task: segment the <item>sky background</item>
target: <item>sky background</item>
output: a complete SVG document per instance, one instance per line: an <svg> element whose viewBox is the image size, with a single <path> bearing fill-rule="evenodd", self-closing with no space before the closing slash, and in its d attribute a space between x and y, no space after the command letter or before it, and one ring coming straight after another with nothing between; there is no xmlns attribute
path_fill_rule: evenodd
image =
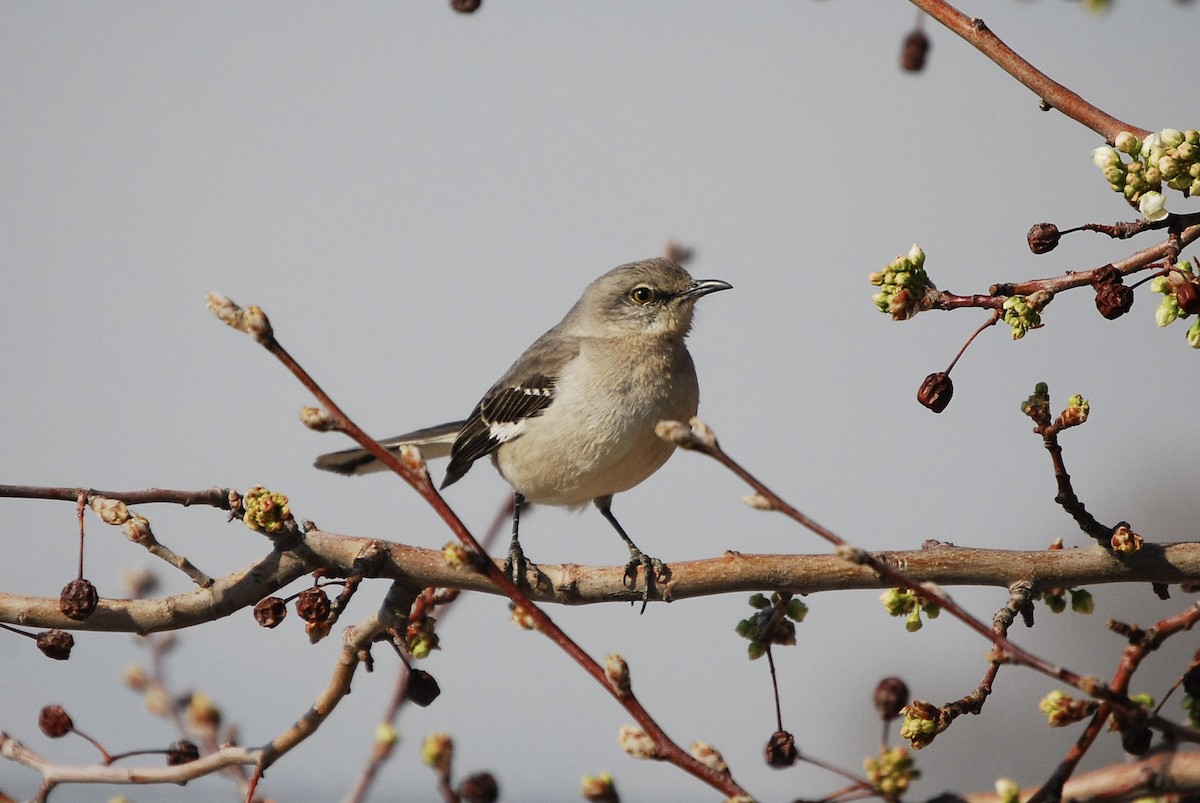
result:
<svg viewBox="0 0 1200 803"><path fill-rule="evenodd" d="M1017 407L1039 380L1049 383L1056 407L1076 391L1092 401L1092 420L1062 438L1077 491L1101 521L1129 520L1150 541L1196 538L1193 413L1200 377L1182 329L1154 327L1155 296L1143 287L1129 316L1104 322L1087 291L1062 294L1045 312L1046 327L1014 343L1002 327L983 334L955 370L955 402L936 417L913 401L923 376L943 369L984 313L927 314L900 325L875 311L866 277L918 241L937 286L957 292L1099 266L1153 242L1071 236L1052 254L1033 258L1024 243L1029 225L1132 219L1089 159L1101 138L1058 114L935 23L928 70L901 74L896 56L917 12L905 2L489 2L470 18L432 1L348 5L215 3L0 4L0 248L5 313L0 318L0 482L118 489L270 486L289 495L295 513L329 530L439 548L450 534L418 498L390 476L348 480L312 470L312 457L349 444L296 423L308 395L263 351L218 323L203 307L210 289L266 310L282 343L368 431L381 437L465 415L512 359L566 310L590 280L613 266L661 253L668 238L697 249L691 272L735 287L701 302L691 346L701 376L701 412L728 451L799 508L862 548L912 549L928 537L978 547L1041 548L1057 537L1086 549L1087 541L1058 507L1048 458ZM626 758L615 738L627 715L545 639L510 625L504 598L472 594L443 619L442 650L423 663L444 689L434 706L402 715L400 745L371 800L436 800L432 773L419 764L419 741L433 730L453 733L457 773L492 770L506 800L576 800L580 775L611 770L624 800L715 800L715 793L671 767ZM750 611L740 595L652 606L641 618L624 604L552 609L551 616L593 655L624 654L640 697L677 742L709 741L722 750L737 779L764 802L826 795L842 782L811 766L771 771L760 759L775 718L765 662L749 662L733 625ZM941 703L969 692L982 676L987 645L946 616L912 636L882 612L876 591L814 595L795 648L777 650L785 724L804 751L857 772L879 738L870 695L881 676L902 675L918 697ZM1185 65L1195 43L1196 11L1169 0L1120 0L1102 17L1072 1L962 3L1036 66L1114 115L1146 129L1200 126L1200 100ZM131 637L81 634L70 662L49 662L14 636L0 636L0 728L64 763L95 760L80 741L50 742L36 730L38 708L60 702L82 729L119 751L178 738L118 681L122 667L147 658ZM339 639L310 646L293 618L267 632L246 611L183 635L168 669L174 686L213 695L249 745L268 741L304 712L328 677ZM613 507L638 544L669 563L723 553L825 552L814 535L739 503L745 487L709 460L683 453ZM925 773L915 797L989 789L998 775L1038 784L1077 738L1077 729L1048 731L1035 703L1055 685L1025 670L1004 669L982 717L965 719L916 758ZM272 769L260 792L288 802L338 800L357 776L396 673L382 649L327 725ZM0 591L53 597L75 571L76 523L72 504L2 500ZM1038 626L1015 639L1083 674L1110 675L1123 645L1102 626L1109 616L1150 623L1187 605L1137 589L1097 588L1094 616L1038 614ZM159 539L217 576L263 555L266 543L213 510L145 509ZM523 544L534 562L621 563L625 550L599 515L544 509L523 521ZM152 564L172 594L189 584L91 518L85 570L104 596L122 596L121 572ZM484 466L446 494L468 525L482 532L508 488ZM1161 696L1196 648L1185 635L1151 659L1134 689ZM178 788L117 789L135 801L235 800L234 787L219 777ZM950 589L988 622L1005 591ZM34 773L0 762L0 791L33 795ZM387 588L367 583L342 622L367 616ZM1106 737L1086 766L1121 758L1115 737ZM111 790L62 789L54 801L98 800Z"/></svg>

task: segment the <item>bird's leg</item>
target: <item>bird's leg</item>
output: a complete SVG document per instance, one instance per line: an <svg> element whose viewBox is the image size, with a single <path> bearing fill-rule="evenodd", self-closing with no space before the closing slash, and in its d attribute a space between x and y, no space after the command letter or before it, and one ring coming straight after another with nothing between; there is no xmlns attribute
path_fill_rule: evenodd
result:
<svg viewBox="0 0 1200 803"><path fill-rule="evenodd" d="M510 544L504 566L504 571L513 581L519 587L526 582L526 572L529 565L519 543L519 522L521 509L525 502L524 496L518 492L514 492L512 532Z"/></svg>
<svg viewBox="0 0 1200 803"><path fill-rule="evenodd" d="M627 565L624 578L627 586L632 589L636 587L638 566L642 567L645 575L645 586L642 598L641 613L644 613L657 580L667 578L668 572L666 565L658 559L647 556L640 550L624 530L611 511L611 496L595 499L594 503L602 515L613 527L630 550L630 559Z"/></svg>

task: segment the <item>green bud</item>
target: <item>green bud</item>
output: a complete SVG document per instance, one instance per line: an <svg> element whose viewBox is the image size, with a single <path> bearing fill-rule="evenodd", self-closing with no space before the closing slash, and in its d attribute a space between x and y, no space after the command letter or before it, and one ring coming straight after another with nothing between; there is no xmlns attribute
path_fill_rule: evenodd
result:
<svg viewBox="0 0 1200 803"><path fill-rule="evenodd" d="M905 625L906 630L911 633L918 631L922 628L923 624L920 617L920 608L918 607L913 609L912 613L906 618Z"/></svg>
<svg viewBox="0 0 1200 803"><path fill-rule="evenodd" d="M753 622L747 619L743 619L738 622L735 628L735 632L740 636L748 639L754 636L757 630L757 629Z"/></svg>
<svg viewBox="0 0 1200 803"><path fill-rule="evenodd" d="M756 641L751 641L747 648L748 654L748 658L751 660L756 660L762 657L766 652L766 647L763 643Z"/></svg>
<svg viewBox="0 0 1200 803"><path fill-rule="evenodd" d="M1070 590L1071 606L1073 612L1081 614L1091 614L1094 610L1094 600L1090 592L1083 589L1075 590L1075 589Z"/></svg>
<svg viewBox="0 0 1200 803"><path fill-rule="evenodd" d="M1165 156L1158 162L1158 168L1163 179L1172 179L1179 175L1183 172L1184 166L1180 161L1169 156Z"/></svg>
<svg viewBox="0 0 1200 803"><path fill-rule="evenodd" d="M750 598L749 603L751 607L761 610L769 607L771 603L763 593L756 593Z"/></svg>
<svg viewBox="0 0 1200 803"><path fill-rule="evenodd" d="M1189 346L1194 349L1200 349L1200 318L1198 318L1189 328L1186 333L1186 336Z"/></svg>
<svg viewBox="0 0 1200 803"><path fill-rule="evenodd" d="M794 598L788 602L787 617L797 622L802 622L806 616L808 609L807 605L799 599Z"/></svg>
<svg viewBox="0 0 1200 803"><path fill-rule="evenodd" d="M1155 316L1156 322L1159 327L1164 327L1174 322L1179 317L1179 309L1177 300L1173 294L1164 297L1156 310Z"/></svg>
<svg viewBox="0 0 1200 803"><path fill-rule="evenodd" d="M1064 597L1061 593L1055 593L1047 592L1042 595L1042 600L1052 612L1056 614L1061 613L1066 609L1066 601Z"/></svg>

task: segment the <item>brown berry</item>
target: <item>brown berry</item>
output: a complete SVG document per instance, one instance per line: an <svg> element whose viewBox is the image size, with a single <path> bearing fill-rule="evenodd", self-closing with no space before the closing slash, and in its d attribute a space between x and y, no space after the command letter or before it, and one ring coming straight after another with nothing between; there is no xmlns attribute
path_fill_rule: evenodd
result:
<svg viewBox="0 0 1200 803"><path fill-rule="evenodd" d="M941 413L949 404L953 395L953 383L948 373L942 372L929 374L922 383L918 391L917 398L920 404L935 413Z"/></svg>
<svg viewBox="0 0 1200 803"><path fill-rule="evenodd" d="M1113 265L1107 265L1098 270L1092 281L1092 285L1096 292L1095 303L1098 311L1108 320L1112 320L1122 316L1131 309L1134 299L1133 289L1123 284L1122 274Z"/></svg>
<svg viewBox="0 0 1200 803"><path fill-rule="evenodd" d="M74 645L73 637L69 632L58 629L47 630L36 635L36 645L41 652L48 657L55 660L69 660L71 650Z"/></svg>
<svg viewBox="0 0 1200 803"><path fill-rule="evenodd" d="M322 588L314 586L306 589L298 595L296 603L296 614L307 622L314 623L324 622L328 617L331 611L331 603L328 596Z"/></svg>
<svg viewBox="0 0 1200 803"><path fill-rule="evenodd" d="M69 618L78 621L86 620L95 609L98 603L98 595L94 585L82 577L68 583L62 590L60 595L59 608L62 613Z"/></svg>
<svg viewBox="0 0 1200 803"><path fill-rule="evenodd" d="M1181 312L1187 314L1195 314L1200 313L1200 286L1194 281L1186 281L1178 285L1175 285L1174 289L1177 302Z"/></svg>
<svg viewBox="0 0 1200 803"><path fill-rule="evenodd" d="M498 785L493 775L487 772L479 772L468 777L461 783L458 794L463 803L492 803L499 799Z"/></svg>
<svg viewBox="0 0 1200 803"><path fill-rule="evenodd" d="M1183 676L1182 685L1185 693L1195 699L1200 699L1200 665L1191 667Z"/></svg>
<svg viewBox="0 0 1200 803"><path fill-rule="evenodd" d="M56 705L49 705L42 708L39 715L39 728L48 738L60 738L71 732L74 726L71 718L62 706Z"/></svg>
<svg viewBox="0 0 1200 803"><path fill-rule="evenodd" d="M1153 734L1150 729L1143 726L1133 728L1122 735L1122 746L1126 753L1135 756L1141 756L1148 752L1151 746Z"/></svg>
<svg viewBox="0 0 1200 803"><path fill-rule="evenodd" d="M278 597L271 596L263 599L255 606L253 613L254 617L259 625L266 628L273 628L279 625L287 615L287 609L284 600Z"/></svg>
<svg viewBox="0 0 1200 803"><path fill-rule="evenodd" d="M187 740L180 740L170 745L166 754L166 761L168 766L176 766L193 762L199 759L199 749L195 744Z"/></svg>
<svg viewBox="0 0 1200 803"><path fill-rule="evenodd" d="M1033 254L1043 254L1052 250L1058 245L1061 235L1057 226L1051 223L1039 223L1030 228L1027 237L1028 245Z"/></svg>
<svg viewBox="0 0 1200 803"><path fill-rule="evenodd" d="M796 747L793 735L786 731L781 731L774 732L765 749L766 764L774 768L783 768L793 765L799 757L799 753Z"/></svg>
<svg viewBox="0 0 1200 803"><path fill-rule="evenodd" d="M440 694L440 687L435 678L429 673L419 669L410 669L406 687L407 698L420 707L428 707Z"/></svg>
<svg viewBox="0 0 1200 803"><path fill-rule="evenodd" d="M877 684L874 694L874 702L876 710L884 721L889 721L898 717L902 709L908 704L909 696L909 690L904 681L896 677L888 677L883 679Z"/></svg>
<svg viewBox="0 0 1200 803"><path fill-rule="evenodd" d="M930 48L930 40L923 30L918 28L910 32L904 41L900 61L901 69L908 72L921 72L924 68L928 52Z"/></svg>

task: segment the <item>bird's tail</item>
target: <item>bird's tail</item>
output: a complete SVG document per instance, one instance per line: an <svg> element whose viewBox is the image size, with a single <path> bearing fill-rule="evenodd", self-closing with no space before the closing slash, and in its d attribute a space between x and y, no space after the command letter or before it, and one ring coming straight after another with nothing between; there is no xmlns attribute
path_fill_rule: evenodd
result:
<svg viewBox="0 0 1200 803"><path fill-rule="evenodd" d="M381 445L389 451L397 452L405 445L417 446L426 459L448 456L452 445L458 434L465 425L466 421L456 421L415 431L381 441ZM357 448L320 455L314 462L315 468L345 475L358 475L384 470L384 465L365 449Z"/></svg>

